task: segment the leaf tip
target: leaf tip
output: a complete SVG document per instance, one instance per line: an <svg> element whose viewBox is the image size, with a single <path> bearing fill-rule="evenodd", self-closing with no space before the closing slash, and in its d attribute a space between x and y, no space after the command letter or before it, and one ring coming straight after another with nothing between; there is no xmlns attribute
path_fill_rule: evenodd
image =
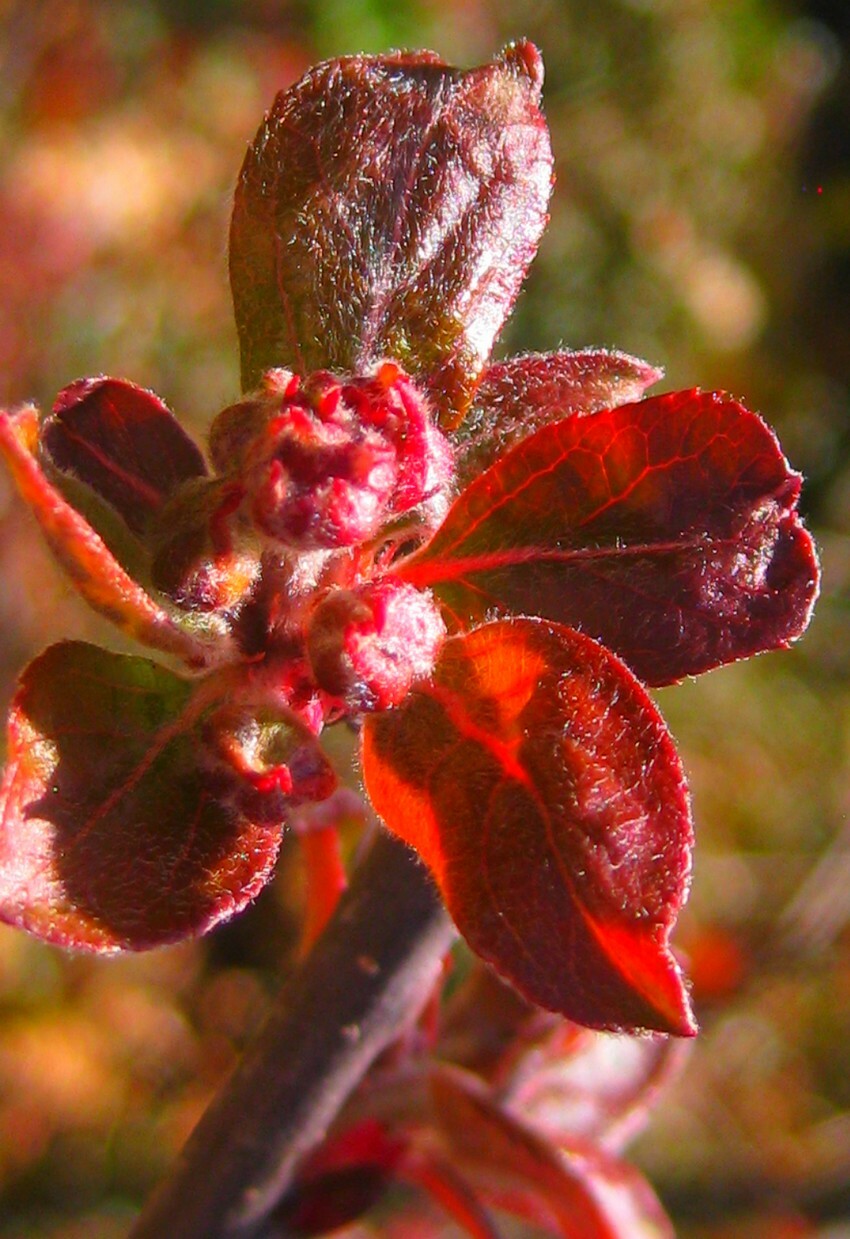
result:
<svg viewBox="0 0 850 1239"><path fill-rule="evenodd" d="M689 989L686 979L673 953L665 946L664 954L668 967L666 984L649 996L655 1018L647 1023L647 1030L651 1032L659 1032L682 1038L692 1038L698 1034L699 1028L691 1003Z"/></svg>
<svg viewBox="0 0 850 1239"><path fill-rule="evenodd" d="M517 40L507 45L503 50L499 58L505 65L526 78L531 86L537 99L541 96L544 79L544 68L542 55L536 45L528 40Z"/></svg>

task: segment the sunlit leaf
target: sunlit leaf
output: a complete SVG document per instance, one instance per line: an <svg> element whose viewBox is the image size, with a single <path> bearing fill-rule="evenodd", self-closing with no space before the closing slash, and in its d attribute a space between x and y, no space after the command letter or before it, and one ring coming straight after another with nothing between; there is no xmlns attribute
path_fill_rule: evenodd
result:
<svg viewBox="0 0 850 1239"><path fill-rule="evenodd" d="M681 392L546 426L511 451L462 493L430 543L396 570L413 585L433 587L460 627L497 611L538 614L575 627L609 645L646 683L663 684L763 650L789 645L806 627L817 590L818 570L813 545L796 512L801 478L790 470L770 429L755 415L722 395Z"/></svg>
<svg viewBox="0 0 850 1239"><path fill-rule="evenodd" d="M116 510L135 534L144 534L152 518L183 482L205 475L207 469L199 449L173 416L165 404L153 393L124 380L102 377L80 380L61 391L51 413L41 428L40 446L54 466L84 482Z"/></svg>
<svg viewBox="0 0 850 1239"><path fill-rule="evenodd" d="M12 705L8 733L8 764L0 793L0 918L63 946L102 952L149 947L200 933L240 910L266 883L280 844L281 822L272 801L246 786L237 772L211 750L204 732L204 715L227 690L226 684L186 681L145 659L112 654L82 643L68 642L50 647L24 671Z"/></svg>
<svg viewBox="0 0 850 1239"><path fill-rule="evenodd" d="M458 928L473 948L533 1002L595 1028L649 1028L688 1035L695 1030L679 970L668 948L668 935L686 893L692 837L687 794L674 745L654 705L621 662L588 637L542 621L520 619L490 624L446 642L431 681L421 683L397 709L367 719L363 734L363 772L370 799L390 829L415 847L434 873Z"/></svg>
<svg viewBox="0 0 850 1239"><path fill-rule="evenodd" d="M552 160L547 129L539 108L543 69L536 48L524 42L510 47L493 63L462 73L428 53L349 57L319 65L293 88L280 94L248 153L236 191L230 245L230 268L245 387L256 387L264 370L283 365L302 373L321 368L360 373L381 356L396 358L413 376L427 379L433 399L448 424L461 414L499 330L511 308L542 232L551 185Z"/></svg>
<svg viewBox="0 0 850 1239"><path fill-rule="evenodd" d="M38 423L36 411L26 407L15 415L0 413L0 450L22 497L29 505L51 550L81 595L92 608L113 622L128 635L146 645L180 657L191 666L201 667L216 659L215 647L185 628L132 578L90 524L47 478L33 455L37 443Z"/></svg>
<svg viewBox="0 0 850 1239"><path fill-rule="evenodd" d="M616 351L598 349L582 351L519 356L490 366L475 393L469 413L457 435L455 459L457 481L462 488L497 460L506 450L544 425L574 415L584 415L639 399L647 388L660 380L662 371L638 359Z"/></svg>

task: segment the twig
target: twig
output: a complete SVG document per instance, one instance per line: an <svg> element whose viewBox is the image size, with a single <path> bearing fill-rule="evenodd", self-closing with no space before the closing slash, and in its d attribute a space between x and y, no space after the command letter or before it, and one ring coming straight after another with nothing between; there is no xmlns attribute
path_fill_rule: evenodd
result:
<svg viewBox="0 0 850 1239"><path fill-rule="evenodd" d="M351 882L324 934L277 1001L270 1018L191 1135L174 1171L155 1193L132 1230L130 1239L244 1239L254 1236L290 1184L301 1160L321 1139L338 1110L379 1053L416 1017L429 995L454 932L429 876L404 845L381 832Z"/></svg>

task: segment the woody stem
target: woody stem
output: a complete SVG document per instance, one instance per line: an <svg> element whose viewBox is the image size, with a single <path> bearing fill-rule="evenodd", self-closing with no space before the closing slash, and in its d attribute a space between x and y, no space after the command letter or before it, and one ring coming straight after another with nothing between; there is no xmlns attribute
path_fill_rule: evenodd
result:
<svg viewBox="0 0 850 1239"><path fill-rule="evenodd" d="M297 973L281 993L263 1029L194 1130L173 1172L151 1198L130 1234L135 1239L254 1239L289 1186L303 1158L318 1144L339 1109L378 1055L417 1017L431 992L455 933L428 874L404 845L382 832L357 870L327 927Z"/></svg>

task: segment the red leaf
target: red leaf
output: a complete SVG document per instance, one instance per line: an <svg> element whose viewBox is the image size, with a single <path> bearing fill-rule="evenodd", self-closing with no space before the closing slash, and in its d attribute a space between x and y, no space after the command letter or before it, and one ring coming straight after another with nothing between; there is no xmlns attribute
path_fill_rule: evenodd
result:
<svg viewBox="0 0 850 1239"><path fill-rule="evenodd" d="M146 660L108 653L83 643L69 642L50 647L24 671L11 709L8 733L8 764L0 793L0 918L59 945L101 952L146 948L201 933L240 910L264 886L276 858L281 834L281 816L270 813L273 802L243 788L243 781L208 748L203 729L203 713L228 690L226 683L190 683Z"/></svg>
<svg viewBox="0 0 850 1239"><path fill-rule="evenodd" d="M520 356L490 366L475 393L469 415L459 430L455 461L457 482L463 487L496 461L512 446L546 424L573 415L584 415L639 399L647 388L662 379L662 371L624 353L599 349L583 351Z"/></svg>
<svg viewBox="0 0 850 1239"><path fill-rule="evenodd" d="M679 392L548 425L516 447L461 494L431 542L396 571L418 587L432 586L461 627L494 611L533 612L578 628L613 648L642 680L657 686L763 650L789 645L806 627L819 583L814 544L795 513L801 478L790 470L770 429L755 415L722 395Z"/></svg>
<svg viewBox="0 0 850 1239"><path fill-rule="evenodd" d="M575 1147L565 1151L566 1162L571 1174L582 1181L589 1196L604 1215L609 1232L617 1239L675 1239L674 1227L650 1184L638 1170L628 1163L592 1145Z"/></svg>
<svg viewBox="0 0 850 1239"><path fill-rule="evenodd" d="M292 826L301 843L304 868L304 921L299 944L299 955L304 958L312 948L327 924L348 882L342 845L341 833L344 828L362 828L366 820L366 802L349 788L340 787L329 797L318 803L306 803L293 815Z"/></svg>
<svg viewBox="0 0 850 1239"><path fill-rule="evenodd" d="M342 1227L358 1219L378 1202L389 1186L405 1151L404 1141L386 1131L376 1119L364 1119L338 1136L332 1136L304 1164L292 1189L275 1209L271 1221L286 1235L317 1236Z"/></svg>
<svg viewBox="0 0 850 1239"><path fill-rule="evenodd" d="M380 1167L366 1164L332 1171L298 1186L275 1211L265 1232L269 1236L285 1236L289 1239L307 1239L332 1233L338 1234L342 1229L358 1221L382 1199L389 1185L388 1177ZM362 1234L358 1227L354 1234Z"/></svg>
<svg viewBox="0 0 850 1239"><path fill-rule="evenodd" d="M689 1035L695 1031L680 973L666 942L686 892L692 834L685 782L671 738L650 699L620 661L582 634L531 619L493 623L447 641L431 682L419 685L398 709L368 718L363 730L363 771L368 793L389 828L416 848L435 874L449 910L469 944L533 1002L596 1028L644 1028Z"/></svg>
<svg viewBox="0 0 850 1239"><path fill-rule="evenodd" d="M577 1147L565 1156L521 1121L503 1111L474 1077L453 1069L442 1068L432 1076L432 1092L440 1131L446 1140L455 1166L472 1182L483 1199L565 1239L673 1239L672 1228L647 1183L633 1168L591 1147Z"/></svg>
<svg viewBox="0 0 850 1239"><path fill-rule="evenodd" d="M150 528L149 544L152 555L149 568L152 584L181 610L207 616L210 622L232 627L242 607L248 599L261 574L261 546L258 532L239 510L244 491L241 483L228 478L202 479L184 487L165 507Z"/></svg>
<svg viewBox="0 0 850 1239"><path fill-rule="evenodd" d="M38 422L35 409L25 408L14 416L0 412L0 452L4 457L20 494L29 505L51 550L81 595L92 608L113 622L128 635L149 646L178 656L192 666L201 667L215 660L217 653L215 646L179 626L173 615L156 602L122 567L100 536L88 522L46 478L33 454L37 442Z"/></svg>
<svg viewBox="0 0 850 1239"><path fill-rule="evenodd" d="M520 1062L517 1078L503 1090L512 1110L563 1147L580 1140L617 1152L642 1129L659 1094L681 1067L693 1044L661 1036L632 1037L604 1035L590 1031L561 1026L535 1046L526 1063Z"/></svg>
<svg viewBox="0 0 850 1239"><path fill-rule="evenodd" d="M461 415L500 328L512 306L545 224L552 160L547 129L538 105L543 69L535 47L523 42L510 47L493 63L463 73L428 53L349 57L319 65L293 88L280 94L249 151L237 186L231 233L230 270L246 389L256 386L266 368L285 365L301 373L320 368L363 373L371 362L384 356L397 358L413 376L430 380L432 397L448 422Z"/></svg>
<svg viewBox="0 0 850 1239"><path fill-rule="evenodd" d="M426 1135L426 1147L423 1152L409 1156L404 1165L403 1178L423 1191L449 1215L455 1226L459 1228L471 1239L502 1239L502 1235L496 1229L473 1188L457 1172L453 1164L446 1157L440 1158L428 1146L429 1141Z"/></svg>
<svg viewBox="0 0 850 1239"><path fill-rule="evenodd" d="M207 470L201 452L157 395L124 380L101 377L78 381L60 392L51 414L41 427L40 444L55 468L72 474L106 500L136 534L144 533L152 517L183 482L206 475Z"/></svg>

